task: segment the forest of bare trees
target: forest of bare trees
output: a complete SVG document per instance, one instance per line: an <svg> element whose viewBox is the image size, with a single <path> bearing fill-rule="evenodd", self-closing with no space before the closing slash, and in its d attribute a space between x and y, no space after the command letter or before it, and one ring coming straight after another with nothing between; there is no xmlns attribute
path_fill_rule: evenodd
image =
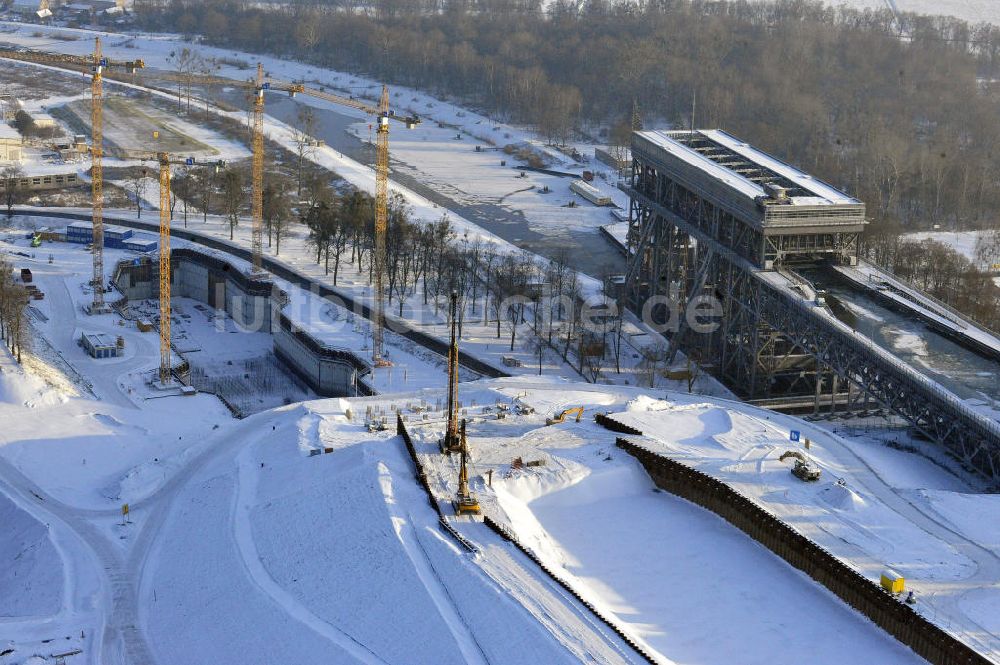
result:
<svg viewBox="0 0 1000 665"><path fill-rule="evenodd" d="M487 240L460 235L446 215L431 224L412 221L410 209L398 195L390 199L386 268L387 311L402 318L444 317L451 293L457 293L459 304L459 332L470 320L494 330L497 341L507 350L528 349L540 360L557 356L574 367L585 379L596 382L602 371L621 371L621 311L600 297L596 306L588 307L581 290L580 276L570 268L568 252L548 261L526 252L508 253ZM341 192L327 185L314 195L314 202L298 209L298 222L307 228L306 244L313 251L313 258L335 285L347 274L373 284L374 202L370 195L356 190ZM653 374L659 377L665 366L665 357L651 364ZM286 184L294 190L294 180Z"/></svg>
<svg viewBox="0 0 1000 665"><path fill-rule="evenodd" d="M993 330L1000 330L1000 288L992 280L991 273L1000 272L1000 229L979 236L975 251L975 260L970 260L951 247L937 240L929 239L918 241L890 234L884 234L870 238L867 246L868 258L914 286L936 297Z"/></svg>

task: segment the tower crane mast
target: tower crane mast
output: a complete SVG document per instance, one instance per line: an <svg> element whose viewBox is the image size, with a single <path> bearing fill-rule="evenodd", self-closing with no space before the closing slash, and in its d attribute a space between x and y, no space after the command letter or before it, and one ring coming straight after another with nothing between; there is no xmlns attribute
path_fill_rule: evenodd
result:
<svg viewBox="0 0 1000 665"><path fill-rule="evenodd" d="M89 67L91 78L91 122L92 126L91 157L93 240L93 299L89 309L93 313L100 313L106 310L104 299L103 238L103 77L105 70L133 73L145 66L143 60L125 61L110 60L103 55L100 37L96 37L93 54L83 56L31 51L0 51L0 58L42 64L47 64L86 72Z"/></svg>
<svg viewBox="0 0 1000 665"><path fill-rule="evenodd" d="M170 233L172 217L171 196L172 164L182 160L190 167L195 161L194 157L181 158L164 151L151 152L143 151L126 151L126 156L133 159L148 160L155 160L159 168L159 302L160 356L159 379L162 386L170 383L172 366L171 327L172 308L171 303L172 274Z"/></svg>
<svg viewBox="0 0 1000 665"><path fill-rule="evenodd" d="M258 274L263 272L262 262L263 213L264 128L264 91L269 88L269 83L265 81L262 64L258 63L252 119L253 124L252 139L252 177L251 200L252 222L251 242L253 271Z"/></svg>
<svg viewBox="0 0 1000 665"><path fill-rule="evenodd" d="M388 177L389 155L389 99L387 86L383 86L377 117L376 185L375 206L374 281L375 280L372 360L376 367L390 365L384 355L384 277L386 262L386 238L388 218Z"/></svg>
<svg viewBox="0 0 1000 665"><path fill-rule="evenodd" d="M159 236L159 301L160 323L160 361L159 376L161 386L170 383L171 367L171 260L170 239L171 207L170 203L171 189L170 155L161 151L156 157L160 168L159 177L160 199L159 213L160 217Z"/></svg>
<svg viewBox="0 0 1000 665"><path fill-rule="evenodd" d="M374 277L372 348L372 361L375 366L391 365L384 355L386 240L388 213L389 128L391 119L411 128L421 121L415 116L396 116L390 108L388 88L383 86L378 106L374 107L362 101L329 93L299 84L266 77L262 65L258 64L255 80L240 81L212 75L183 75L171 72L158 72L153 76L160 80L183 81L189 84L220 85L253 89L252 130L252 179L251 206L252 220L251 243L253 271L262 272L264 132L265 91L285 92L292 96L302 94L324 101L362 111L375 117L377 122L376 158Z"/></svg>

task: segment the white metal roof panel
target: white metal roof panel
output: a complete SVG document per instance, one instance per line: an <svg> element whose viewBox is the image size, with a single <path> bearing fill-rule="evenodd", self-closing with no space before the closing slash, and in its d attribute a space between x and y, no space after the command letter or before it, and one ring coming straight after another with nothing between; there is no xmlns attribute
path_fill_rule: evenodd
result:
<svg viewBox="0 0 1000 665"><path fill-rule="evenodd" d="M765 153L721 130L699 130L702 136L727 148L751 161L788 179L803 189L812 193L826 204L856 204L860 202L827 184L780 160ZM816 205L817 201L810 201L807 205Z"/></svg>
<svg viewBox="0 0 1000 665"><path fill-rule="evenodd" d="M716 163L695 151L671 138L667 132L659 130L637 132L638 134L660 148L674 156L711 175L717 179L734 188L751 199L764 195L764 189L752 181Z"/></svg>

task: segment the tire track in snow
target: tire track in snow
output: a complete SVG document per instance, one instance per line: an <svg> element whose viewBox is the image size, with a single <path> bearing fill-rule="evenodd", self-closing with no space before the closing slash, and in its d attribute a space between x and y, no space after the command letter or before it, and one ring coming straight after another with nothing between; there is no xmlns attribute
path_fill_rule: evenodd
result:
<svg viewBox="0 0 1000 665"><path fill-rule="evenodd" d="M384 497L387 510L397 536L417 575L455 640L466 663L477 665L488 665L488 661L469 627L465 622L433 567L414 530L413 521L408 512L403 510L396 499L393 486L392 474L385 462L381 461L377 465L379 485ZM393 450L398 451L398 447L393 446ZM366 456L370 456L370 452L366 450Z"/></svg>
<svg viewBox="0 0 1000 665"><path fill-rule="evenodd" d="M253 538L250 514L250 507L255 499L257 491L257 477L254 465L248 458L253 446L249 445L239 454L237 461L237 488L234 494L233 524L236 543L247 574L253 583L291 617L338 646L356 662L374 665L389 665L363 644L347 633L317 616L277 583L264 568Z"/></svg>

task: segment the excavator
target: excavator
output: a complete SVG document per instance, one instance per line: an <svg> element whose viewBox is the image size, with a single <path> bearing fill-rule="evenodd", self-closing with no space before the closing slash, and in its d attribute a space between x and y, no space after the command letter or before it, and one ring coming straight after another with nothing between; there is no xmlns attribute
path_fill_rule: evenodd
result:
<svg viewBox="0 0 1000 665"><path fill-rule="evenodd" d="M581 422L582 416L584 411L584 407L577 407L575 408L567 409L558 414L553 418L547 418L546 421L547 426L565 422L567 416L575 414L576 416L576 422Z"/></svg>
<svg viewBox="0 0 1000 665"><path fill-rule="evenodd" d="M787 451L778 458L782 463L785 459L794 458L794 464L790 472L802 481L809 482L820 480L821 475L821 471L813 462L800 452L796 451Z"/></svg>

